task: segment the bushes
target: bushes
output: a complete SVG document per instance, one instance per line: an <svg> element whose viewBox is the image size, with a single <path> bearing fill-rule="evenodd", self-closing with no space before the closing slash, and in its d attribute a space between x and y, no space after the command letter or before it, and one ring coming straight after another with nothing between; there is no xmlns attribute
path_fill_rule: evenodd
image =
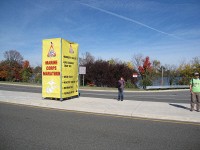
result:
<svg viewBox="0 0 200 150"><path fill-rule="evenodd" d="M134 70L130 68L124 63L111 63L108 61L101 60L97 60L97 61L86 63L88 64L85 64L87 72L85 76L85 82L88 86L90 83L94 83L96 87L116 87L116 83L120 78L121 76L124 77L125 81L127 81L128 85L127 86L131 88L134 87L133 83L137 81L133 80L132 73L133 75Z"/></svg>

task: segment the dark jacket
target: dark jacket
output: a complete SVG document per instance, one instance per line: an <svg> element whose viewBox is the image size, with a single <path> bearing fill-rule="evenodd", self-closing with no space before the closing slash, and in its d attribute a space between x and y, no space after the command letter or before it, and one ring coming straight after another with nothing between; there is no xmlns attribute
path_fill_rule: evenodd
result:
<svg viewBox="0 0 200 150"><path fill-rule="evenodd" d="M118 89L124 89L125 85L125 81L123 80L119 80L118 83Z"/></svg>

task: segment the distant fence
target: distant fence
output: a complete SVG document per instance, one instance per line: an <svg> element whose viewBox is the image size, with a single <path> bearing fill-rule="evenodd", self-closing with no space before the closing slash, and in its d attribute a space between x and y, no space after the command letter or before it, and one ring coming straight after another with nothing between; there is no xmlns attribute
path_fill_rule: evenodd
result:
<svg viewBox="0 0 200 150"><path fill-rule="evenodd" d="M148 86L147 85L146 90L151 90L164 89L189 89L189 85L173 85L169 86Z"/></svg>

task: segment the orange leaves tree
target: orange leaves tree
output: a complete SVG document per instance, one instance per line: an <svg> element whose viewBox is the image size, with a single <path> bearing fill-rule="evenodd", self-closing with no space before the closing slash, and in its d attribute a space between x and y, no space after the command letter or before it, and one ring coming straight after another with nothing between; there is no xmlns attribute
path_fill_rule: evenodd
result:
<svg viewBox="0 0 200 150"><path fill-rule="evenodd" d="M23 57L22 56L18 51L14 50L4 51L4 56L5 60L2 60L0 63L0 80L9 81L23 81L27 82L30 77L32 74L32 70L29 64L29 61L23 61Z"/></svg>
<svg viewBox="0 0 200 150"><path fill-rule="evenodd" d="M15 50L9 50L4 53L4 58L6 59L0 62L0 80L13 81L20 81L21 79L20 75L20 71L22 68L22 64L23 58L20 53Z"/></svg>
<svg viewBox="0 0 200 150"><path fill-rule="evenodd" d="M8 71L9 69L8 63L5 61L1 61L0 64L0 80L7 80L9 73Z"/></svg>
<svg viewBox="0 0 200 150"><path fill-rule="evenodd" d="M22 65L16 62L1 61L0 64L0 80L9 81L19 81L21 80L20 71L22 69Z"/></svg>
<svg viewBox="0 0 200 150"><path fill-rule="evenodd" d="M142 79L141 82L142 85L145 90L146 86L148 86L152 85L153 72L153 68L150 61L150 58L147 56L146 58L142 60L143 64L144 65L139 66L138 69Z"/></svg>

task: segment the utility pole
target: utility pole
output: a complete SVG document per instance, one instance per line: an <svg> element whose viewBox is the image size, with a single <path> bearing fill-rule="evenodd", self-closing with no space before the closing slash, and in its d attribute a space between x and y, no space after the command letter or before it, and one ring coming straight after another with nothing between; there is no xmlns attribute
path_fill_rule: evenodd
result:
<svg viewBox="0 0 200 150"><path fill-rule="evenodd" d="M162 75L161 80L161 85L162 87L164 83L163 80L164 68L165 70L164 66L161 66Z"/></svg>

